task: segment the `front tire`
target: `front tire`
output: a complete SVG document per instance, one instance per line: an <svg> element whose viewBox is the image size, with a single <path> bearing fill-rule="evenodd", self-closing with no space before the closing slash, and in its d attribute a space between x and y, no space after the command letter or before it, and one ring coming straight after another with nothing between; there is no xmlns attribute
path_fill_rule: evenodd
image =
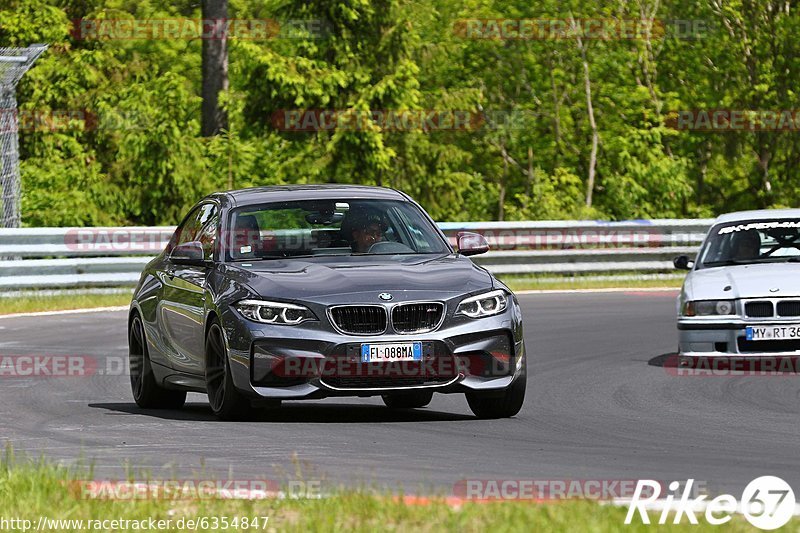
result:
<svg viewBox="0 0 800 533"><path fill-rule="evenodd" d="M520 411L523 404L526 390L526 374L524 371L503 393L501 396L488 396L484 394L476 393L467 393L466 397L470 408L477 417L483 419L494 419L511 417L515 415Z"/></svg>
<svg viewBox="0 0 800 533"><path fill-rule="evenodd" d="M218 322L214 320L209 328L205 344L206 362L206 376L207 392L211 409L220 420L246 420L252 415L252 407L249 399L245 397L236 389L232 378L229 359L223 338L222 330Z"/></svg>
<svg viewBox="0 0 800 533"><path fill-rule="evenodd" d="M421 408L426 406L432 401L433 391L415 391L410 392L382 395L382 400L387 407L393 409L408 409Z"/></svg>
<svg viewBox="0 0 800 533"><path fill-rule="evenodd" d="M129 333L129 357L130 379L133 396L136 403L139 407L147 409L180 409L186 402L186 392L165 389L159 386L154 375L150 361L143 325L140 317L137 313L131 322Z"/></svg>

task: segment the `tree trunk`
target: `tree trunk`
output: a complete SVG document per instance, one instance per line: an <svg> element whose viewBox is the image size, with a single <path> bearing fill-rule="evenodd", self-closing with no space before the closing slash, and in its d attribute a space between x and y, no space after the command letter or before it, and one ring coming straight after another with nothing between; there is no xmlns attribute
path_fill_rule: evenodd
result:
<svg viewBox="0 0 800 533"><path fill-rule="evenodd" d="M576 34L577 43L580 50L583 67L584 80L587 110L588 117L592 133L592 142L587 180L586 193L586 206L591 208L593 199L593 191L595 184L595 175L596 163L599 140L599 136L594 114L593 108L591 87L589 66L586 54L586 48L579 34Z"/></svg>
<svg viewBox="0 0 800 533"><path fill-rule="evenodd" d="M221 108L219 104L219 93L228 90L227 18L227 0L202 0L202 16L204 23L204 29L213 28L202 42L202 135L207 137L216 135L228 127L227 115Z"/></svg>
<svg viewBox="0 0 800 533"><path fill-rule="evenodd" d="M532 197L534 189L533 182L534 173L533 172L533 149L530 145L528 148L528 166L526 186L526 191L524 203L524 207L526 216L530 217L529 209L531 204Z"/></svg>
<svg viewBox="0 0 800 533"><path fill-rule="evenodd" d="M555 62L551 61L549 70L550 70L551 91L552 93L554 109L553 113L554 125L554 137L555 149L553 167L554 169L560 166L561 147L562 141L560 117L560 106L561 102L557 90L554 74L554 69L553 65Z"/></svg>
<svg viewBox="0 0 800 533"><path fill-rule="evenodd" d="M498 220L503 222L504 218L504 208L506 193L506 182L508 174L508 161L504 156L503 165L503 175L499 185L498 208ZM502 150L503 154L507 153L503 144Z"/></svg>
<svg viewBox="0 0 800 533"><path fill-rule="evenodd" d="M704 200L704 196L708 165L712 157L712 144L710 140L706 139L698 149L700 164L696 185L695 200L698 205L702 204Z"/></svg>

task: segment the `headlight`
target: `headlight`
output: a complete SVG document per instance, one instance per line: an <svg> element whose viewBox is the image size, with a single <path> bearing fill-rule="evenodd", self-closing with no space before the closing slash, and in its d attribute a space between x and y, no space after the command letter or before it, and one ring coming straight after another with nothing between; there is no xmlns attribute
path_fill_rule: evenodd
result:
<svg viewBox="0 0 800 533"><path fill-rule="evenodd" d="M289 325L296 325L306 321L317 319L311 310L303 306L287 303L256 300L243 300L236 304L235 307L241 315L250 320L263 323Z"/></svg>
<svg viewBox="0 0 800 533"><path fill-rule="evenodd" d="M703 301L688 301L684 306L684 316L692 317L695 316L726 316L735 315L735 300L705 300Z"/></svg>
<svg viewBox="0 0 800 533"><path fill-rule="evenodd" d="M478 318L495 315L506 310L508 303L508 298L506 294L502 289L471 297L465 299L460 302L455 313L467 316L471 318Z"/></svg>

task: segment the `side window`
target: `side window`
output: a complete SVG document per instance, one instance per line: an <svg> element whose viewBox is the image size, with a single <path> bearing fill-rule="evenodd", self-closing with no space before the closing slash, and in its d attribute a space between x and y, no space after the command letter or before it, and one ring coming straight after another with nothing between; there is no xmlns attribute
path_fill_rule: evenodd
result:
<svg viewBox="0 0 800 533"><path fill-rule="evenodd" d="M199 231L196 239L202 243L204 252L204 258L212 261L217 239L217 231L219 219L218 213L216 207L208 203L205 207L211 207L201 217L202 226Z"/></svg>
<svg viewBox="0 0 800 533"><path fill-rule="evenodd" d="M168 253L171 252L174 247L185 243L200 240L201 234L207 222L216 217L216 207L212 204L204 204L194 209L185 220L182 225L177 228L170 242Z"/></svg>

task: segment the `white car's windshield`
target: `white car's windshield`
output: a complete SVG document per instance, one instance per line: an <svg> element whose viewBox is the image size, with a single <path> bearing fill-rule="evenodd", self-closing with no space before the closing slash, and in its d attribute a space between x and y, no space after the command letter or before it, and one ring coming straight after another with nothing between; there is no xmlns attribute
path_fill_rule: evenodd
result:
<svg viewBox="0 0 800 533"><path fill-rule="evenodd" d="M341 255L449 254L446 242L430 222L416 206L409 202L388 200L338 199L334 200L309 200L273 203L236 209L232 215L228 245L228 258L235 261L242 260Z"/></svg>
<svg viewBox="0 0 800 533"><path fill-rule="evenodd" d="M703 251L698 268L743 264L792 261L800 261L800 219L776 219L770 220L746 221L720 225L712 228Z"/></svg>

